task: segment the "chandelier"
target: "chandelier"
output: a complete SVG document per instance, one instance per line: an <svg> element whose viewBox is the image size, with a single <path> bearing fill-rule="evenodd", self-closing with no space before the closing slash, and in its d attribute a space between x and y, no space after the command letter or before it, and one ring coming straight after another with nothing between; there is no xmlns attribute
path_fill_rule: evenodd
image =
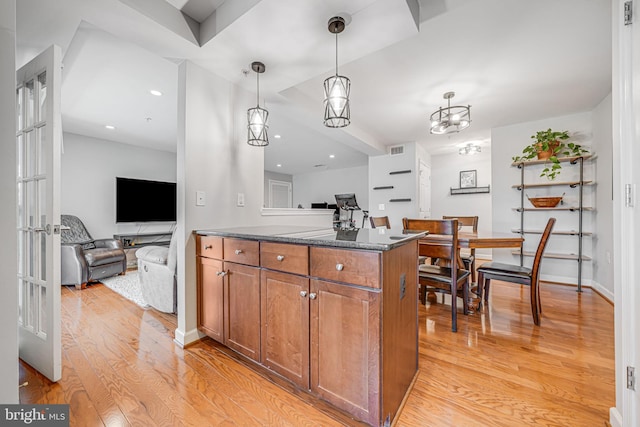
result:
<svg viewBox="0 0 640 427"><path fill-rule="evenodd" d="M472 143L470 143L465 146L460 148L459 150L459 154L462 155L473 155L481 152L481 147Z"/></svg>
<svg viewBox="0 0 640 427"><path fill-rule="evenodd" d="M446 92L442 97L447 100L448 106L440 108L430 116L431 125L430 129L430 133L435 134L446 134L458 132L469 127L471 121L470 116L470 105L466 106L451 106L451 98L455 97L455 92Z"/></svg>
<svg viewBox="0 0 640 427"><path fill-rule="evenodd" d="M338 34L344 30L345 26L345 20L341 17L336 16L330 19L328 23L328 31L336 35L336 75L328 78L324 82L324 122L325 126L333 128L340 128L350 125L350 108L349 104L350 80L346 77L338 75Z"/></svg>
<svg viewBox="0 0 640 427"><path fill-rule="evenodd" d="M267 132L268 127L267 123L268 115L268 111L259 106L259 75L265 71L265 65L260 62L253 62L251 65L252 70L256 73L257 85L257 107L248 109L247 113L248 121L248 135L247 144L254 146L266 146L269 144Z"/></svg>

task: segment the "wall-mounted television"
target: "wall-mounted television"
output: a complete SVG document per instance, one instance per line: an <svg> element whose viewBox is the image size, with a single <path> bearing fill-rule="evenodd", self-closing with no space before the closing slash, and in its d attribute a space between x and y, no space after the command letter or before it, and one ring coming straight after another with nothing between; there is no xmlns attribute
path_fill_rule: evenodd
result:
<svg viewBox="0 0 640 427"><path fill-rule="evenodd" d="M175 222L177 218L176 213L176 183L116 177L116 223L139 222Z"/></svg>

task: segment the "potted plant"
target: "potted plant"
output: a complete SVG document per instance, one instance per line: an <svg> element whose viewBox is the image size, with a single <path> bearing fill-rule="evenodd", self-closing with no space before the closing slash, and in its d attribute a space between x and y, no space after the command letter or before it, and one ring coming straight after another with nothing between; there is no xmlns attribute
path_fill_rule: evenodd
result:
<svg viewBox="0 0 640 427"><path fill-rule="evenodd" d="M541 172L540 176L553 180L559 175L562 167L558 157L569 157L578 156L589 152L580 145L572 142L565 142L569 137L568 131L555 131L550 128L547 130L539 131L530 137L536 141L522 149L522 155L513 157L513 162L522 162L532 160L536 158L540 160L546 160L551 164L546 164Z"/></svg>

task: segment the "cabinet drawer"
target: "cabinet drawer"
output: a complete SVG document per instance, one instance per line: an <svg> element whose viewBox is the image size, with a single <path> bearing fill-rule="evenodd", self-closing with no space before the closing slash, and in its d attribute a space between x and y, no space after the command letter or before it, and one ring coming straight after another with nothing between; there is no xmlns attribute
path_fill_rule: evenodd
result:
<svg viewBox="0 0 640 427"><path fill-rule="evenodd" d="M197 235L197 249L197 255L200 256L209 258L222 259L223 257L223 238L216 236L207 236Z"/></svg>
<svg viewBox="0 0 640 427"><path fill-rule="evenodd" d="M308 246L297 245L266 242L262 242L260 246L260 265L265 268L303 275L309 275L308 264L309 259L308 250Z"/></svg>
<svg viewBox="0 0 640 427"><path fill-rule="evenodd" d="M363 286L375 288L380 288L380 254L376 252L339 249L331 248L311 247L310 252L310 260L311 276L336 281Z"/></svg>
<svg viewBox="0 0 640 427"><path fill-rule="evenodd" d="M257 241L229 238L224 238L223 246L224 248L224 260L246 265L259 266L259 242Z"/></svg>

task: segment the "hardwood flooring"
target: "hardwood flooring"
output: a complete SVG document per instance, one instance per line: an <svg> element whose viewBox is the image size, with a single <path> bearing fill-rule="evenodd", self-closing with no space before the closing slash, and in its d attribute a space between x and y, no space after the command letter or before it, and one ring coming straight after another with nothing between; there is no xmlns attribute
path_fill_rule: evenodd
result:
<svg viewBox="0 0 640 427"><path fill-rule="evenodd" d="M543 284L541 290L543 312L541 327L534 327L529 307L528 288L496 282L492 284L490 307L479 313L458 316L458 333L450 332L450 310L440 297L419 308L420 369L416 382L396 422L396 426L605 426L609 408L615 405L613 306L588 288L580 295L571 287ZM71 426L227 426L333 426L358 424L323 403L298 392L276 376L257 373L247 367L245 362L207 338L183 350L173 342L176 320L174 316L139 307L98 283L80 291L63 287L62 304L63 377L58 383L52 384L24 363L20 361L20 380L29 384L19 390L21 403L70 403Z"/></svg>

